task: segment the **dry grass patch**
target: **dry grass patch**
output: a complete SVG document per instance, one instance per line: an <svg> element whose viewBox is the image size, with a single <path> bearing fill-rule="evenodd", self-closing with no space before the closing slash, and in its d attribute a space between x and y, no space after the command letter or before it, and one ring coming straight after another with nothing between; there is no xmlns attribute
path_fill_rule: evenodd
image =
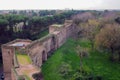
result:
<svg viewBox="0 0 120 80"><path fill-rule="evenodd" d="M17 58L20 65L27 65L32 63L30 57L28 55L24 54L17 54Z"/></svg>

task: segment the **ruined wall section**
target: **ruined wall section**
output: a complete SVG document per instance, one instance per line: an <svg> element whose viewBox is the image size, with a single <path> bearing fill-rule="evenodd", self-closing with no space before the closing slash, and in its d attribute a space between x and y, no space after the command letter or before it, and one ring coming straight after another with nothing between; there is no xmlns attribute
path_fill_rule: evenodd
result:
<svg viewBox="0 0 120 80"><path fill-rule="evenodd" d="M62 31L56 31L51 34L54 34L56 41L56 46L57 44L56 48L58 48L63 44L65 43L66 39L66 31L63 27L61 30Z"/></svg>
<svg viewBox="0 0 120 80"><path fill-rule="evenodd" d="M20 42L26 42L30 43L31 41L31 40L17 39L16 40L9 42L5 44L3 44L1 48L2 48L2 52L3 64L3 69L5 77L5 80L11 80L11 70L14 66L14 58L15 50L18 49L22 48L24 46L20 46L22 47L16 45L16 46L12 44L14 44Z"/></svg>
<svg viewBox="0 0 120 80"><path fill-rule="evenodd" d="M46 36L42 38L32 42L28 47L27 49L28 51L28 55L31 57L33 64L39 67L42 65L45 60L47 60L47 56L48 58L53 52L55 50L63 44L66 40L66 31L63 27L65 26L61 25L63 26L59 25L55 26L57 25L51 25L53 26L50 28L50 33ZM56 28L53 28L54 27Z"/></svg>
<svg viewBox="0 0 120 80"><path fill-rule="evenodd" d="M53 35L52 34L48 34L48 35L38 40L32 42L31 45L30 44L27 48L28 52L29 57L30 56L33 63L35 65L39 67L41 66L44 61L46 61L48 56L52 54L50 53L52 49L53 50L54 49L54 45L52 44L53 42L52 41Z"/></svg>
<svg viewBox="0 0 120 80"><path fill-rule="evenodd" d="M66 38L76 38L78 36L76 36L78 32L77 26L74 24L72 20L66 20L64 25L66 29Z"/></svg>
<svg viewBox="0 0 120 80"><path fill-rule="evenodd" d="M53 52L62 45L64 44L67 39L71 37L75 37L77 32L77 28L75 24L70 20L66 20L64 24L62 25L57 25L55 24L50 26L49 29L49 34L46 36L40 39L34 41L21 39L17 39L6 44L2 45L2 52L3 60L4 70L5 76L5 80L11 80L11 70L14 65L14 57L15 51L16 49L26 53L30 56L33 63L35 65L39 67L45 62L43 61L46 61L49 56L52 55Z"/></svg>
<svg viewBox="0 0 120 80"><path fill-rule="evenodd" d="M5 80L11 80L11 69L14 65L13 64L13 57L14 53L13 55L14 52L15 54L14 49L13 47L2 46L2 53L3 53L5 54L2 54L3 60L3 66L5 78Z"/></svg>
<svg viewBox="0 0 120 80"><path fill-rule="evenodd" d="M40 39L34 41L27 47L28 55L31 57L33 64L39 67L43 64L43 62L47 60L47 57L51 55L53 52L55 50L65 43L65 42L68 38L76 36L75 35L75 30L76 26L74 25L72 21L66 21L64 25L57 25L55 24L50 26L49 29L49 34L46 36Z"/></svg>
<svg viewBox="0 0 120 80"><path fill-rule="evenodd" d="M65 25L59 25L53 24L55 25L51 25L49 29L49 33L52 34L54 34L54 36L56 40L56 42L57 48L61 46L63 43L64 45L64 41L65 42L67 38L66 37L66 33L67 35Z"/></svg>

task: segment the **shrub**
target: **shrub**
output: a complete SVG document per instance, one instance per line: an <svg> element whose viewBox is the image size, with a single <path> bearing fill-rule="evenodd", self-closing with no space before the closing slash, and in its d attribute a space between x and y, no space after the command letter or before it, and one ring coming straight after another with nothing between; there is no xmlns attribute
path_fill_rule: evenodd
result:
<svg viewBox="0 0 120 80"><path fill-rule="evenodd" d="M72 70L70 65L66 63L62 63L62 64L59 69L59 72L63 78L67 79L71 77Z"/></svg>
<svg viewBox="0 0 120 80"><path fill-rule="evenodd" d="M116 54L112 54L114 55L110 57L110 60L115 62L119 62L119 54L118 53L114 53Z"/></svg>
<svg viewBox="0 0 120 80"><path fill-rule="evenodd" d="M84 57L88 57L89 55L87 48L83 48L78 45L76 48L76 50L77 54L81 57L80 58Z"/></svg>

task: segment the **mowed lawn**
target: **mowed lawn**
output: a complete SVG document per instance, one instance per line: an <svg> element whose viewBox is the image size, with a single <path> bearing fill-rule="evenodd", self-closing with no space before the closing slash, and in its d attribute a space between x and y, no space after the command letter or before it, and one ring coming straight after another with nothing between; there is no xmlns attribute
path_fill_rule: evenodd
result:
<svg viewBox="0 0 120 80"><path fill-rule="evenodd" d="M28 65L32 63L30 57L28 55L24 54L15 54L17 55L18 63L21 65Z"/></svg>
<svg viewBox="0 0 120 80"><path fill-rule="evenodd" d="M63 63L66 63L70 65L73 71L74 70L75 70L80 67L79 62L80 64L80 59L77 55L76 51L74 50L76 50L76 46L79 45L83 48L89 49L89 57L85 58L82 59L83 66L87 67L92 70L93 75L101 76L102 78L102 80L120 80L120 65L119 63L115 63L110 61L109 58L110 53L104 52L100 52L96 50L91 50L91 45L89 41L87 40L82 40L76 41L69 39L66 43L53 53L53 55L44 63L42 67L42 71L44 78L44 80L66 80L60 75L59 71L60 67Z"/></svg>

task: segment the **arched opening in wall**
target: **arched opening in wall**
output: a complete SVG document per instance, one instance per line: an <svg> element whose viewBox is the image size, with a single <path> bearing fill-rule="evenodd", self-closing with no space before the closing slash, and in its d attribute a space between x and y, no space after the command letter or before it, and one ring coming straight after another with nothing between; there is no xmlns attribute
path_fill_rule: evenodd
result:
<svg viewBox="0 0 120 80"><path fill-rule="evenodd" d="M10 55L10 51L8 51L9 56Z"/></svg>
<svg viewBox="0 0 120 80"><path fill-rule="evenodd" d="M46 54L44 50L42 53L42 62L43 64L46 60Z"/></svg>
<svg viewBox="0 0 120 80"><path fill-rule="evenodd" d="M52 38L53 45L55 46L56 43L54 35Z"/></svg>
<svg viewBox="0 0 120 80"><path fill-rule="evenodd" d="M13 67L15 64L14 63L14 59L12 59L12 63Z"/></svg>
<svg viewBox="0 0 120 80"><path fill-rule="evenodd" d="M79 38L83 36L82 31L78 31L77 34L77 38Z"/></svg>
<svg viewBox="0 0 120 80"><path fill-rule="evenodd" d="M56 45L56 41L54 35L51 40L50 48L52 49L48 52L48 58L51 54L51 52L52 54L55 49Z"/></svg>

